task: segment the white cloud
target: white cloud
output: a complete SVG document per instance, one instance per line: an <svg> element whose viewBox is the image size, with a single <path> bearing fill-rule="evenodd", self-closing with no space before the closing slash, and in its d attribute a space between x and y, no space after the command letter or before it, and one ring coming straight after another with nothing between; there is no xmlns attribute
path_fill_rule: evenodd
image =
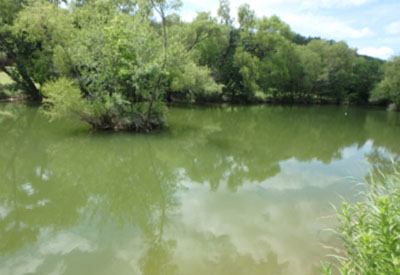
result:
<svg viewBox="0 0 400 275"><path fill-rule="evenodd" d="M375 48L365 48L358 50L358 53L362 55L366 55L383 59L388 59L395 54L394 50L388 47L382 46L383 47Z"/></svg>
<svg viewBox="0 0 400 275"><path fill-rule="evenodd" d="M395 21L397 22L393 22L385 27L385 30L387 34L396 35L396 34L400 34L400 21Z"/></svg>
<svg viewBox="0 0 400 275"><path fill-rule="evenodd" d="M248 3L258 16L269 16L276 14L289 24L293 30L304 35L317 36L324 38L340 40L365 38L374 35L373 31L367 27L354 27L354 21L343 20L335 16L330 16L320 15L316 10L320 8L353 6L365 4L371 2L371 0L287 0L251 1L237 0L231 0L231 13L232 17L236 17L238 7L244 3ZM193 10L200 11L211 11L214 16L218 7L218 2L207 0L190 0L185 3L184 9L181 14L184 21L188 21L195 17Z"/></svg>
<svg viewBox="0 0 400 275"><path fill-rule="evenodd" d="M186 22L190 22L194 19L195 19L198 13L199 12L191 11L184 11L186 12L181 12L181 20Z"/></svg>
<svg viewBox="0 0 400 275"><path fill-rule="evenodd" d="M360 28L354 28L347 22L342 21L334 17L314 15L315 14L282 14L282 19L286 22L297 32L299 32L304 35L319 36L330 39L357 39L366 37L371 36L374 34L368 27Z"/></svg>
<svg viewBox="0 0 400 275"><path fill-rule="evenodd" d="M247 3L254 9L259 10L256 8L261 6L265 9L275 6L298 8L307 9L332 8L345 8L353 6L361 6L375 1L377 0L268 0L264 1L254 0L231 0L231 7L237 7L243 4ZM184 5L194 5L201 8L211 11L218 8L218 1L210 0L186 0Z"/></svg>
<svg viewBox="0 0 400 275"><path fill-rule="evenodd" d="M299 3L301 7L308 8L343 8L353 6L360 6L375 1L373 0L298 0L297 2Z"/></svg>

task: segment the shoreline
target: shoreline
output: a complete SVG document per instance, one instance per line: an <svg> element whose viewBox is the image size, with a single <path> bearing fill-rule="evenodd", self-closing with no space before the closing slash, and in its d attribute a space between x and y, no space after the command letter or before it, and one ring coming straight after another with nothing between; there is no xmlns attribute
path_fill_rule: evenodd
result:
<svg viewBox="0 0 400 275"><path fill-rule="evenodd" d="M377 108L389 110L389 106L382 104L377 104L369 103L360 104L348 102L337 102L325 100L321 100L313 102L309 101L310 102L305 101L291 102L283 100L276 99L260 100L245 102L225 100L222 99L218 100L207 100L203 99L197 100L183 100L172 98L172 100L166 101L166 105L185 105L208 106L219 105L242 106L259 106L263 105L278 106L318 106L353 106L360 107ZM37 103L41 101L30 99L30 97L26 95L22 95L20 96L0 98L0 103L11 103L15 102L22 103Z"/></svg>

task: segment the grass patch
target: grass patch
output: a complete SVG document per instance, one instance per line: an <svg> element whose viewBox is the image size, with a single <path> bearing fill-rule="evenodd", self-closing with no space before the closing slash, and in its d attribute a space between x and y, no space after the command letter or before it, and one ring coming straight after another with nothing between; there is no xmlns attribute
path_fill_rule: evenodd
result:
<svg viewBox="0 0 400 275"><path fill-rule="evenodd" d="M0 72L0 85L8 85L14 83L14 82L6 73L2 72Z"/></svg>

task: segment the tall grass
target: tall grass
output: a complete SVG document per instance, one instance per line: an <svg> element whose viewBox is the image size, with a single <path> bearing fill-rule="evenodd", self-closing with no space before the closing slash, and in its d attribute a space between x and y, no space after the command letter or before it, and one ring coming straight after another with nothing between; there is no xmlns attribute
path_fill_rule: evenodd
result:
<svg viewBox="0 0 400 275"><path fill-rule="evenodd" d="M379 173L370 177L367 184L367 190L365 193L365 202L354 204L343 203L343 207L338 213L339 226L337 232L343 241L345 252L343 256L335 255L336 263L332 264L324 264L321 269L321 274L383 274L387 275L396 274L400 274L400 175L399 170L395 167L393 173L387 174Z"/></svg>

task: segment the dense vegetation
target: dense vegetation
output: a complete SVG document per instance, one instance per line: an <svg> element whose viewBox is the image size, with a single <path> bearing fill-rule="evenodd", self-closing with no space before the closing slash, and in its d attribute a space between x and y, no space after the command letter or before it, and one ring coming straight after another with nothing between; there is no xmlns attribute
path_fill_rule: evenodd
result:
<svg viewBox="0 0 400 275"><path fill-rule="evenodd" d="M400 108L400 56L394 58L389 62L385 64L384 69L385 73L384 74L384 78L376 87L372 92L371 101L378 101L380 100L387 101L393 104L393 108Z"/></svg>
<svg viewBox="0 0 400 275"><path fill-rule="evenodd" d="M359 55L343 42L328 41L317 38L307 38L295 33L276 16L257 18L248 5L242 5L239 9L236 22L231 18L228 0L221 0L217 18L212 17L209 13L199 13L192 22L182 22L176 12L180 5L179 0L77 0L72 2L48 0L0 0L0 69L14 80L14 89L23 89L34 99L44 100L43 109L52 118L73 114L98 129L131 130L149 130L163 125L167 101L182 100L246 102L270 101L311 103L315 102L354 103L365 104L370 100L399 105L399 59L394 59L382 68L383 61Z"/></svg>
<svg viewBox="0 0 400 275"><path fill-rule="evenodd" d="M368 183L366 197L366 201L355 205L343 204L343 208L339 213L339 221L341 225L338 230L338 232L344 242L345 250L345 255L337 257L339 262L335 267L327 266L323 268L323 274L332 274L334 268L341 274L400 274L400 222L399 218L400 206L400 174L396 168L393 173L385 173L381 172L371 177Z"/></svg>

